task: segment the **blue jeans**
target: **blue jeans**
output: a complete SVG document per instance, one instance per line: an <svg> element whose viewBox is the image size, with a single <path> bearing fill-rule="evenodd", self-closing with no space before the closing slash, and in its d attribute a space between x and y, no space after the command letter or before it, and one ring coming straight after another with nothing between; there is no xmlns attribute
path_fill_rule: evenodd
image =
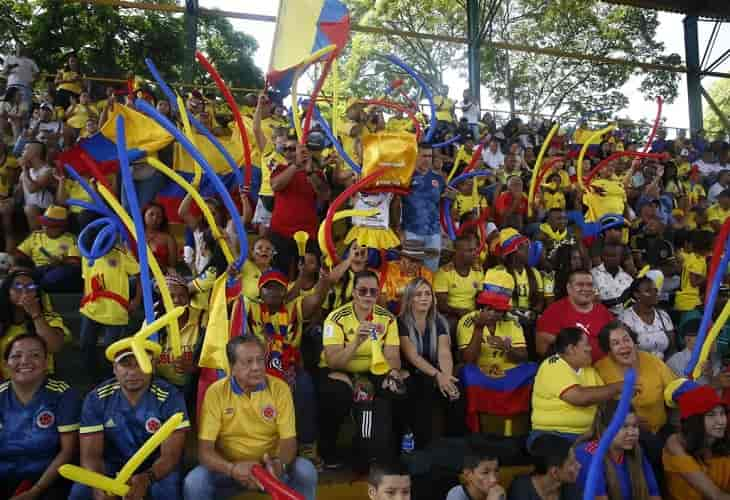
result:
<svg viewBox="0 0 730 500"><path fill-rule="evenodd" d="M213 500L229 498L246 490L246 487L242 485L229 476L213 472L202 465L198 466L189 472L185 478L183 488L183 496L185 500ZM312 463L306 459L297 457L292 464L287 475L282 479L285 484L304 496L306 500L312 500L316 498L318 474Z"/></svg>
<svg viewBox="0 0 730 500"><path fill-rule="evenodd" d="M13 87L17 88L20 93L25 104L26 104L29 111L29 113L32 108L33 100L33 93L32 89L28 86L21 84L14 84L8 87L9 88ZM28 116L25 117L25 122L27 122Z"/></svg>
<svg viewBox="0 0 730 500"><path fill-rule="evenodd" d="M150 486L145 497L154 500L178 500L183 497L180 490L181 476L180 471L174 471ZM74 483L69 496L69 500L93 500L93 490L88 486L78 483Z"/></svg>
<svg viewBox="0 0 730 500"><path fill-rule="evenodd" d="M93 320L82 314L81 316L80 335L80 344L84 365L95 374L99 374L96 364L96 345L99 334L103 335L104 349L124 336L126 327L123 325L105 325Z"/></svg>
<svg viewBox="0 0 730 500"><path fill-rule="evenodd" d="M424 260L424 265L434 272L438 271L440 257L441 243L441 236L440 232L435 234L427 235L419 235L406 230L405 235L405 240L414 240L423 242L425 248L435 251L435 257L430 257Z"/></svg>

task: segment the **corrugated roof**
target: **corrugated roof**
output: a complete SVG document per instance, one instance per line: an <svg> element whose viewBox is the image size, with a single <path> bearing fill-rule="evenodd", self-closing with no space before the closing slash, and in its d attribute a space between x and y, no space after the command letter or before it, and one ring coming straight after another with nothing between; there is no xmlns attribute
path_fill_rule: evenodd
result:
<svg viewBox="0 0 730 500"><path fill-rule="evenodd" d="M603 0L609 3L628 5L648 9L660 10L688 15L696 15L700 17L726 21L730 21L730 0Z"/></svg>

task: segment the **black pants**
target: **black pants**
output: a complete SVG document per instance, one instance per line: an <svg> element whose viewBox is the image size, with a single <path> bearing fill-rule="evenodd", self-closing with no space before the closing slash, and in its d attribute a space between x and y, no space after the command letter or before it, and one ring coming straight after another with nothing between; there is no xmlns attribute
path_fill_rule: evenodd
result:
<svg viewBox="0 0 730 500"><path fill-rule="evenodd" d="M442 435L448 437L461 437L466 433L465 418L465 399L463 395L455 401L450 401L441 394L434 382L433 378L427 376L422 373L411 371L411 375L406 379L407 397L403 400L394 401L394 409L396 418L395 435L400 436L409 428L414 434L416 450L424 449L435 439Z"/></svg>
<svg viewBox="0 0 730 500"><path fill-rule="evenodd" d="M356 470L366 471L370 461L386 461L394 459L394 451L392 403L380 388L382 377L370 377L376 389L376 397L369 405L372 411L364 420L357 415L358 412L362 414L363 403L353 403L353 391L347 383L329 378L330 370L322 369L320 373L319 386L319 452L324 461L332 463L337 461L337 439L342 424L349 415L355 412L356 430L353 440L353 465Z"/></svg>

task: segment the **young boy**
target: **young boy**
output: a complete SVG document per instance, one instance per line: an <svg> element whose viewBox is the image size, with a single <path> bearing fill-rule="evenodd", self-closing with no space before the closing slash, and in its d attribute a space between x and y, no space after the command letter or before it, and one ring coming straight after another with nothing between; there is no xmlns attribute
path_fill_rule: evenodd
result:
<svg viewBox="0 0 730 500"><path fill-rule="evenodd" d="M411 500L411 481L409 473L405 466L401 463L381 464L376 463L371 466L368 478L368 498L371 500Z"/></svg>
<svg viewBox="0 0 730 500"><path fill-rule="evenodd" d="M51 293L68 292L77 292L81 290L80 275L80 254L75 239L72 234L66 231L68 214L66 208L56 205L51 205L45 211L43 215L38 218L41 229L30 234L17 248L15 252L16 259L21 262L25 260L32 261L35 271L35 278L44 290Z"/></svg>
<svg viewBox="0 0 730 500"><path fill-rule="evenodd" d="M676 294L674 309L679 313L684 313L702 305L701 289L704 285L707 273L707 257L711 252L714 234L706 231L694 231L687 242L687 251L682 253L682 262L681 285L679 290Z"/></svg>
<svg viewBox="0 0 730 500"><path fill-rule="evenodd" d="M477 449L472 449L464 458L463 472L464 484L453 488L448 493L446 500L504 500L506 491L497 483L499 466L498 457L490 451Z"/></svg>

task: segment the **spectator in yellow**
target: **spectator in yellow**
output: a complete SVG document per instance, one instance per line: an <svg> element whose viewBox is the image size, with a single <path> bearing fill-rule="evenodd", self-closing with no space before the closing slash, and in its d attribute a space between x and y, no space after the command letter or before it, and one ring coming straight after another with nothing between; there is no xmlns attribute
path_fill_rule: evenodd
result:
<svg viewBox="0 0 730 500"><path fill-rule="evenodd" d="M5 244L5 252L13 252L16 242L14 234L13 223L13 216L15 209L15 200L13 195L21 170L16 158L12 155L4 141L0 141L0 216L2 219L2 227Z"/></svg>
<svg viewBox="0 0 730 500"><path fill-rule="evenodd" d="M461 234L454 242L454 253L451 262L440 268L435 275L433 287L436 295L439 312L448 320L452 330L460 318L475 309L475 298L481 289L484 274L477 262L477 242L472 234Z"/></svg>
<svg viewBox="0 0 730 500"><path fill-rule="evenodd" d="M686 194L689 208L695 207L707 198L707 194L705 189L702 184L702 176L697 166L694 165L688 169L684 169L680 166L678 170L681 178L683 178L681 183L683 189Z"/></svg>
<svg viewBox="0 0 730 500"><path fill-rule="evenodd" d="M679 312L686 312L699 307L702 303L701 289L704 285L707 274L707 258L711 252L714 234L707 231L694 231L688 239L688 249L682 253L682 267L680 289L676 291L674 309Z"/></svg>
<svg viewBox="0 0 730 500"><path fill-rule="evenodd" d="M610 164L601 170L583 195L583 202L588 208L586 220L591 222L600 220L604 216L609 214L622 215L625 213L627 199L625 187L621 181L617 180L614 176L614 166Z"/></svg>
<svg viewBox="0 0 730 500"><path fill-rule="evenodd" d="M548 210L546 222L540 224L538 233L535 235L535 239L542 242L544 246L544 252L547 258L551 259L558 247L565 245L571 245L575 243L573 235L569 234L568 227L568 221L566 213L563 209L557 208L552 208Z"/></svg>
<svg viewBox="0 0 730 500"><path fill-rule="evenodd" d="M533 321L542 311L544 307L544 285L541 273L535 268L527 267L530 242L528 238L522 235L513 228L507 228L500 231L499 235L500 249L500 254L503 264L501 268L505 270L513 277L515 284L513 298L513 306L521 319L528 322Z"/></svg>
<svg viewBox="0 0 730 500"><path fill-rule="evenodd" d="M242 269L242 283L244 296L249 300L259 300L259 289L258 282L263 272L271 268L274 251L274 246L268 238L261 237L256 240L248 259L244 263Z"/></svg>
<svg viewBox="0 0 730 500"><path fill-rule="evenodd" d="M135 310L141 303L141 286L138 279L134 297L130 302L130 277L139 274L139 265L132 255L123 247L116 245L105 255L92 262L82 257L82 275L84 282L84 292L80 306L81 317L80 338L82 357L85 366L92 374L101 375L97 370L96 355L97 337L102 333L104 348L123 337L129 322L129 311ZM84 233L89 249L100 230L99 226Z"/></svg>
<svg viewBox="0 0 730 500"><path fill-rule="evenodd" d="M70 340L70 332L64 324L62 317L53 310L50 301L28 271L14 271L4 279L0 289L0 330L3 334L0 338L0 368L0 379L7 379L9 375L5 366L5 350L12 340L22 334L34 334L43 338L47 347L49 355L48 366L49 374L54 372L53 353L60 352L66 339Z"/></svg>
<svg viewBox="0 0 730 500"><path fill-rule="evenodd" d="M538 370L533 387L532 402L532 426L533 430L528 439L528 446L539 436L548 433L560 435L574 441L582 434L589 430L593 422L598 403L612 399L621 393L622 383L605 385L599 374L592 366L591 346L583 329L578 327L569 327L561 330L554 344L554 354L543 361Z"/></svg>
<svg viewBox="0 0 730 500"><path fill-rule="evenodd" d="M78 97L72 96L70 98L71 105L67 108L65 115L67 125L64 129L64 138L65 144L72 144L74 140L78 137L81 132L86 126L88 119L99 121L99 114L90 99L88 92L82 91Z"/></svg>
<svg viewBox="0 0 730 500"><path fill-rule="evenodd" d="M185 477L183 498L187 500L212 500L218 498L228 498L246 490L257 489L257 483L252 474L252 466L263 465L278 479L310 500L316 497L317 472L311 462L297 456L297 441L294 406L291 393L286 383L275 377L266 375L265 346L254 336L236 336L228 342L225 350L232 374L208 387L203 403L200 418L198 449L199 465Z"/></svg>
<svg viewBox="0 0 730 500"><path fill-rule="evenodd" d="M730 492L730 456L728 452L727 417L727 407L712 387L704 385L696 387L679 397L680 422L680 431L669 437L663 452L662 459L666 477L668 500L699 500L708 499L729 500Z"/></svg>
<svg viewBox="0 0 730 500"><path fill-rule="evenodd" d="M478 218L481 212L488 209L488 202L485 196L477 191L477 183L475 178L470 178L460 182L457 186L457 193L452 208L452 217L456 220L461 220L463 216L468 214L473 218Z"/></svg>
<svg viewBox="0 0 730 500"><path fill-rule="evenodd" d="M730 189L725 189L717 196L717 202L708 208L707 211L708 220L714 231L718 232L723 224L730 215Z"/></svg>
<svg viewBox="0 0 730 500"><path fill-rule="evenodd" d="M401 298L404 288L413 278L420 277L426 279L431 285L433 281L433 273L423 264L428 255L428 250L422 241L414 240L405 240L398 252L399 259L387 262L384 266L381 277L382 287L381 304L386 305L389 310L395 314L399 311Z"/></svg>
<svg viewBox="0 0 730 500"><path fill-rule="evenodd" d="M32 232L16 249L16 258L30 260L35 268L35 275L38 282L45 291L50 293L77 292L81 291L81 260L75 237L67 231L67 209L61 206L50 205L39 219L42 230Z"/></svg>
<svg viewBox="0 0 730 500"><path fill-rule="evenodd" d="M565 210L566 206L566 200L561 181L561 176L557 173L552 173L548 178L546 183L540 187L540 206L543 210L548 211L555 208Z"/></svg>
<svg viewBox="0 0 730 500"><path fill-rule="evenodd" d="M81 72L79 59L75 53L71 53L68 57L67 64L57 72L55 77L56 91L55 99L56 105L65 110L70 106L72 97L78 98L82 91L83 76Z"/></svg>

